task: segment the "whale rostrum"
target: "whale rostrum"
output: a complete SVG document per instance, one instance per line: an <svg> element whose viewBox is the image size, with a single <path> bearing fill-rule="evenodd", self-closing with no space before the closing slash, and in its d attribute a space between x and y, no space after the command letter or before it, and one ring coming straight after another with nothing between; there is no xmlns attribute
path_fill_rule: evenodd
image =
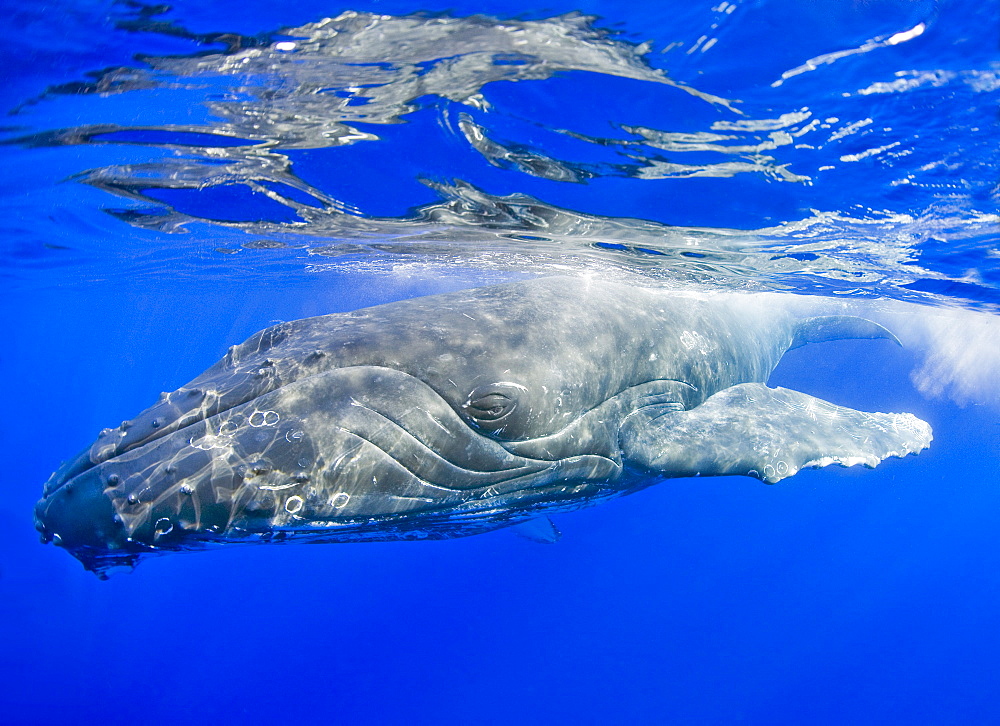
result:
<svg viewBox="0 0 1000 726"><path fill-rule="evenodd" d="M415 299L349 312L282 323L251 336L208 370L117 428L103 430L93 445L62 465L46 484L34 516L43 540L57 542L99 575L149 555L239 542L396 540L457 537L513 525L633 492L666 477L747 475L772 484L809 466L875 464L925 449L931 440L930 426L909 413L865 413L764 383L786 350L808 343L847 338L896 339L881 325L856 316L798 316L794 296L722 294L698 296L577 278L546 278Z"/></svg>

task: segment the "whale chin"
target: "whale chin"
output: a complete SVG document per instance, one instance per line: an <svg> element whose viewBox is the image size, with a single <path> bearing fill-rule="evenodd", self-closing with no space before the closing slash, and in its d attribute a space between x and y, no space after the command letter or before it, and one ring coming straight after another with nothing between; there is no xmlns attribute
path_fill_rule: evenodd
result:
<svg viewBox="0 0 1000 726"><path fill-rule="evenodd" d="M413 376L387 367L361 366L331 370L296 382L95 463L90 448L54 473L35 509L36 526L43 538L67 549L89 569L101 574L117 566L133 566L140 557L157 553L203 549L214 544L292 540L351 541L455 537L505 526L536 516L535 509L586 495L586 482L612 479L621 472L620 462L601 455L546 456L534 450L530 456L512 452L501 443L474 430L438 393Z"/></svg>

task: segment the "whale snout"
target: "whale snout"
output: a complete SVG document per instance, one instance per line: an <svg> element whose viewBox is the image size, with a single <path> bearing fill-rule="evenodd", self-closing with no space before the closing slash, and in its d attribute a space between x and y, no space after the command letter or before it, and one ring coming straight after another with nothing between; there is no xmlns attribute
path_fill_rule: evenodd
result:
<svg viewBox="0 0 1000 726"><path fill-rule="evenodd" d="M34 510L35 526L43 542L50 542L65 549L82 562L85 568L96 572L100 575L110 568L118 566L133 566L143 548L130 541L123 524L105 490L108 484L100 468L90 468L68 479L53 477L43 498L36 503Z"/></svg>

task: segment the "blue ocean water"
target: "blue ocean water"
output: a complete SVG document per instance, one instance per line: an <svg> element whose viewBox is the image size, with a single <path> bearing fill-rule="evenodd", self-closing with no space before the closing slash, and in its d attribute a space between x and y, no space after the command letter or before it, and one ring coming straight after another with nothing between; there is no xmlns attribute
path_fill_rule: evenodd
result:
<svg viewBox="0 0 1000 726"><path fill-rule="evenodd" d="M5 119L0 130L5 335L0 365L7 392L0 441L8 454L0 520L0 721L7 723L397 723L942 724L999 722L996 608L1000 597L1000 252L999 13L991 3L882 0L519 3L515 2L177 3L82 1L4 5L0 51ZM839 341L788 352L770 382L863 410L913 412L935 427L930 449L880 466L807 470L772 487L740 477L670 479L628 497L555 517L562 540L542 545L504 531L440 542L232 548L158 558L102 583L58 548L38 544L31 511L49 474L106 427L130 417L216 362L230 346L271 323L457 289L548 274L577 275L690 291L782 292L879 319L904 342Z"/></svg>

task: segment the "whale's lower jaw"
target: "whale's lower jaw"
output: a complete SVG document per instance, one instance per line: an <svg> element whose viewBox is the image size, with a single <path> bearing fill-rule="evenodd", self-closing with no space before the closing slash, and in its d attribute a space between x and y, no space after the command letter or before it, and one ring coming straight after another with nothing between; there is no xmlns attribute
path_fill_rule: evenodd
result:
<svg viewBox="0 0 1000 726"><path fill-rule="evenodd" d="M560 481L550 485L509 492L501 496L478 495L461 505L444 509L373 517L318 520L291 526L250 528L234 527L222 532L203 531L190 533L181 541L162 546L143 543L127 537L122 530L102 541L67 538L53 533L45 522L52 519L52 497L40 500L36 506L36 527L42 534L42 540L67 549L85 568L104 580L117 571L131 570L142 560L163 554L206 551L222 546L261 544L336 543L441 540L465 537L513 526L536 518L580 509L632 492L636 487L617 486L611 489L606 482ZM628 478L640 488L642 480Z"/></svg>
<svg viewBox="0 0 1000 726"><path fill-rule="evenodd" d="M331 490L354 490L353 496L310 491L303 487L313 477L318 490L323 478L319 473L295 482L277 468L265 474L235 478L229 450L186 472L182 459L169 457L165 460L179 462L173 475L164 474L163 456L178 442L166 438L84 470L67 480L54 482L35 507L35 525L43 540L66 549L88 569L101 576L116 568L133 568L139 560L155 554L202 550L220 544L283 542L359 542L456 538L513 525L554 510L565 511L623 492L622 465L603 456L586 455L551 461L518 458L520 466L481 473L477 486L450 489L423 481L369 441L364 443L364 463L354 471L334 465L333 470L345 473L345 482L330 481ZM359 484L376 478L398 489L397 493L359 491ZM403 488L416 486L430 488L437 498L403 496Z"/></svg>

